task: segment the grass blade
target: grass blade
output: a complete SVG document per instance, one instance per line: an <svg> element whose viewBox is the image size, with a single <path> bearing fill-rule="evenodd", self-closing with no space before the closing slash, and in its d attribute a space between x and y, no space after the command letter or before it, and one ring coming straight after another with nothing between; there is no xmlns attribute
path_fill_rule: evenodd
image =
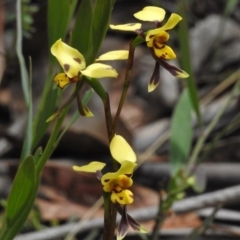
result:
<svg viewBox="0 0 240 240"><path fill-rule="evenodd" d="M182 94L177 104L173 114L171 126L170 149L170 160L171 170L172 176L173 176L177 173L179 169L185 165L187 161L191 145L192 137L191 114L191 105L189 97L188 90L186 89Z"/></svg>

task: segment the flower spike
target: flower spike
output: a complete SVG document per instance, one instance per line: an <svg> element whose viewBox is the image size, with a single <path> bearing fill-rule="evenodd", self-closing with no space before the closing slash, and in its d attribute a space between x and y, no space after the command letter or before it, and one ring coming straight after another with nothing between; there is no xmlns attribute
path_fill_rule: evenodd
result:
<svg viewBox="0 0 240 240"><path fill-rule="evenodd" d="M149 30L145 32L141 29L136 29L137 23L133 24L115 25L110 25L110 28L125 31L134 31L138 35L139 39L135 37L135 45L137 45L144 41L145 41L153 57L156 61L156 64L148 86L148 92L152 92L158 86L159 82L159 65L160 65L169 71L173 75L179 78L187 78L189 75L184 71L165 62L165 60L171 60L176 58L176 55L172 48L166 44L170 37L168 31L174 28L182 18L181 16L173 12L166 23L163 26L162 23L165 17L165 10L161 8L152 6L147 6L140 11L134 14L134 17L140 20L144 21L148 21L155 22L157 28ZM137 26L141 28L141 25ZM142 40L139 41L140 37Z"/></svg>
<svg viewBox="0 0 240 240"><path fill-rule="evenodd" d="M116 78L118 75L117 71L109 65L104 64L100 63L93 63L86 67L86 63L84 58L82 54L76 49L71 47L65 43L60 39L52 45L51 49L51 53L55 56L62 67L65 73L61 73L56 76L54 80L59 88L63 88L67 85L71 83L75 83L79 81L82 75L92 78L100 78L111 77ZM98 61L117 60L128 59L128 51L112 51L102 55L97 59Z"/></svg>

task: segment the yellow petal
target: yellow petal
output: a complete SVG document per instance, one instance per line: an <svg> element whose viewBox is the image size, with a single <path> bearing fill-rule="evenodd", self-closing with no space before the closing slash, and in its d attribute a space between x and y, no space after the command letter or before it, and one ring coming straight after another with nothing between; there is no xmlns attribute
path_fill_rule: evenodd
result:
<svg viewBox="0 0 240 240"><path fill-rule="evenodd" d="M154 30L149 30L146 35L146 41L148 42L150 40L151 36L153 36L160 33L162 31L166 31L171 29L175 27L180 20L182 20L182 17L177 14L173 13L170 17L165 25L159 28L153 29Z"/></svg>
<svg viewBox="0 0 240 240"><path fill-rule="evenodd" d="M166 13L164 9L157 7L149 6L144 8L143 9L143 10L138 12L134 14L134 17L140 20L145 21L159 21L159 22L163 21L164 17L165 17L165 13Z"/></svg>
<svg viewBox="0 0 240 240"><path fill-rule="evenodd" d="M94 115L93 114L87 106L83 106L83 110L85 118L86 117L93 117Z"/></svg>
<svg viewBox="0 0 240 240"><path fill-rule="evenodd" d="M119 170L117 172L113 173L112 172L104 174L101 179L102 186L103 185L104 185L112 179L116 179L121 175L132 175L133 173L133 171L137 164L129 161L124 161L124 163L123 161Z"/></svg>
<svg viewBox="0 0 240 240"><path fill-rule="evenodd" d="M164 44L161 48L157 48L153 46L154 53L158 59L159 58L160 58L168 60L175 59L176 57L176 56L173 50L169 46L165 45Z"/></svg>
<svg viewBox="0 0 240 240"><path fill-rule="evenodd" d="M122 191L118 193L112 192L111 196L111 200L113 203L117 203L121 205L132 204L134 200L133 198L133 194L130 190L126 189L127 190L122 190Z"/></svg>
<svg viewBox="0 0 240 240"><path fill-rule="evenodd" d="M112 140L110 144L110 151L113 158L120 163L127 160L127 161L136 162L137 159L135 154L132 148L131 147L123 137L119 135L115 135Z"/></svg>
<svg viewBox="0 0 240 240"><path fill-rule="evenodd" d="M101 162L93 161L95 162L91 162L87 165L81 166L82 167L77 166L73 166L73 170L76 171L89 172L94 173L98 171L100 171L104 168L106 164Z"/></svg>
<svg viewBox="0 0 240 240"><path fill-rule="evenodd" d="M149 83L148 88L148 92L152 92L159 84L160 76L160 66L158 62L156 62L155 65L155 67Z"/></svg>
<svg viewBox="0 0 240 240"><path fill-rule="evenodd" d="M182 17L180 15L173 13L172 13L168 20L164 25L162 28L164 28L161 30L168 30L174 28L178 23L178 22L182 20Z"/></svg>
<svg viewBox="0 0 240 240"><path fill-rule="evenodd" d="M134 31L140 29L141 29L141 24L139 23L126 23L128 24L114 25L110 25L110 28L115 30L128 31Z"/></svg>
<svg viewBox="0 0 240 240"><path fill-rule="evenodd" d="M148 92L150 92L154 91L159 84L159 81L156 85L153 81L152 83L149 83L148 88Z"/></svg>
<svg viewBox="0 0 240 240"><path fill-rule="evenodd" d="M57 86L62 89L63 88L67 85L71 83L70 79L68 77L65 73L60 73L54 78L54 82L58 85Z"/></svg>
<svg viewBox="0 0 240 240"><path fill-rule="evenodd" d="M90 65L84 70L80 72L82 73L82 74L89 77L96 78L112 77L116 78L118 75L117 71L109 65L104 64L100 63L94 63Z"/></svg>
<svg viewBox="0 0 240 240"><path fill-rule="evenodd" d="M121 60L128 59L129 51L125 50L118 50L114 51L111 51L104 54L100 56L99 57L99 58L95 60L97 61L101 61L116 60Z"/></svg>
<svg viewBox="0 0 240 240"><path fill-rule="evenodd" d="M86 65L85 60L83 56L78 50L71 47L65 43L60 39L53 44L51 48L51 52L57 59L65 72L69 78L73 78L73 77L77 76L80 71L85 68Z"/></svg>
<svg viewBox="0 0 240 240"><path fill-rule="evenodd" d="M189 76L189 74L182 70L180 71L176 71L176 75L174 75L178 78L188 78Z"/></svg>

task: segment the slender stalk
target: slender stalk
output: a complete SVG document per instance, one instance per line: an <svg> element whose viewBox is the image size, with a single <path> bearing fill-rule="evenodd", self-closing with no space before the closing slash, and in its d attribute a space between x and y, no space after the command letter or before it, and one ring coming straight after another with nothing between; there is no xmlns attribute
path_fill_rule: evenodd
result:
<svg viewBox="0 0 240 240"><path fill-rule="evenodd" d="M103 240L110 240L114 239L114 235L116 223L116 218L117 212L115 207L110 198L110 193L103 192L104 204L104 225ZM106 96L105 100L104 105L105 118L109 141L110 143L115 133L113 126L113 122L112 118L111 113L110 103L108 94L106 92ZM117 170L118 166L117 162L113 160L113 170Z"/></svg>
<svg viewBox="0 0 240 240"><path fill-rule="evenodd" d="M204 161L211 151L222 137L228 134L233 131L231 130L239 127L240 112L239 114L237 114L223 130L217 134L214 138L209 144L205 145L204 149L204 153L203 154L198 162L198 164Z"/></svg>
<svg viewBox="0 0 240 240"><path fill-rule="evenodd" d="M108 135L109 142L111 142L112 139L115 133L114 128L113 121L111 113L110 103L108 93L106 93L106 97L105 99L104 106L105 118L106 124Z"/></svg>
<svg viewBox="0 0 240 240"><path fill-rule="evenodd" d="M27 108L28 106L30 101L29 86L29 82L28 80L29 78L26 67L22 51L22 2L21 0L17 0L16 3L16 20L17 28L16 47L16 52L18 57L20 68L21 79L23 92L24 94L24 98Z"/></svg>
<svg viewBox="0 0 240 240"><path fill-rule="evenodd" d="M46 163L49 158L55 149L57 147L55 143L60 131L61 127L62 127L62 123L64 119L68 109L66 108L65 112L62 116L57 119L53 130L47 144L41 157L37 163L36 166L36 172L38 176L41 174L42 170Z"/></svg>
<svg viewBox="0 0 240 240"><path fill-rule="evenodd" d="M130 80L132 72L133 63L134 53L135 47L133 47L132 42L131 40L129 47L129 53L127 65L126 69L125 78L124 84L121 96L117 111L114 119L113 128L115 132L116 130L116 129L120 115L122 109L127 93L130 82Z"/></svg>

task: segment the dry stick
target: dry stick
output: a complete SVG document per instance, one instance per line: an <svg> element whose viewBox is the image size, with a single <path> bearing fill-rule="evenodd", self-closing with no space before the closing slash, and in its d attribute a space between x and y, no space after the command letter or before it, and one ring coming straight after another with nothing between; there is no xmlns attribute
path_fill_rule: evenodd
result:
<svg viewBox="0 0 240 240"><path fill-rule="evenodd" d="M223 114L226 110L233 98L236 94L238 94L240 82L240 80L238 80L238 81L235 85L230 95L225 104L216 115L207 127L203 134L200 136L197 142L189 159L187 169L188 167L189 172L191 172L194 166L197 162L199 154L206 140L212 131Z"/></svg>
<svg viewBox="0 0 240 240"><path fill-rule="evenodd" d="M156 217L154 226L152 230L152 233L150 239L153 240L157 240L159 235L160 235L160 228L162 225L165 219L165 213L162 206L163 204L163 197L161 193L160 194L159 203L157 216Z"/></svg>
<svg viewBox="0 0 240 240"><path fill-rule="evenodd" d="M227 188L213 192L204 194L198 196L187 198L173 204L172 210L177 213L183 213L196 210L202 209L208 207L214 207L219 204L225 204L230 202L239 201L240 197L240 185L235 186ZM57 238L65 236L69 231L79 223L69 223L64 225L39 231L32 233L22 234L14 238L14 240L43 240L41 239L48 240L53 240ZM141 209L137 209L135 210L129 211L129 214L135 219L139 221L145 221L153 219L156 217L158 210L158 206L154 206L150 207L145 207ZM97 228L101 228L103 223L103 218L97 218L86 222L82 226L81 231L85 231L91 229ZM116 221L119 222L119 217Z"/></svg>
<svg viewBox="0 0 240 240"><path fill-rule="evenodd" d="M80 231L84 223L88 221L96 212L103 204L103 199L104 198L100 197L91 208L82 218L71 230L67 235L65 239L66 240L70 240L74 239L75 235Z"/></svg>
<svg viewBox="0 0 240 240"><path fill-rule="evenodd" d="M240 69L239 69L232 74L226 79L218 85L211 91L205 96L202 98L200 102L204 105L206 105L210 102L218 95L222 92L228 87L235 83L240 76Z"/></svg>
<svg viewBox="0 0 240 240"><path fill-rule="evenodd" d="M189 234L185 240L194 240L198 238L200 236L204 234L205 234L205 233L209 228L211 226L216 214L217 214L218 210L222 207L222 204L218 204L213 210L211 214L209 215L207 219L205 219L203 223L199 227L195 229Z"/></svg>

